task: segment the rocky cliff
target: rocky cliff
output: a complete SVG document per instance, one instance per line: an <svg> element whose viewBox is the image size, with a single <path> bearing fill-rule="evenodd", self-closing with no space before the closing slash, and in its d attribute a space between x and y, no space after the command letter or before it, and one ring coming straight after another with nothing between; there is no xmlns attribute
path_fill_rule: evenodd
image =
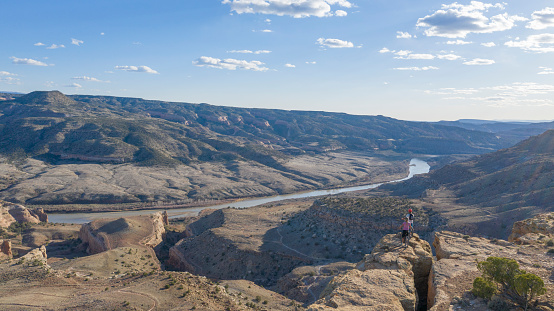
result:
<svg viewBox="0 0 554 311"><path fill-rule="evenodd" d="M11 240L0 240L0 259L11 258L13 257L12 250Z"/></svg>
<svg viewBox="0 0 554 311"><path fill-rule="evenodd" d="M354 269L335 277L320 295L320 299L308 309L310 310L414 310L425 305L425 301L420 301L419 297L426 297L427 279L433 261L430 245L415 234L406 248L400 245L400 234L389 234L382 238L371 253L365 256L363 260Z"/></svg>
<svg viewBox="0 0 554 311"><path fill-rule="evenodd" d="M12 203L0 200L0 227L9 227L12 223L16 222L20 223L27 222L33 223L48 222L48 217L42 208L38 208L33 210L29 209L22 205Z"/></svg>
<svg viewBox="0 0 554 311"><path fill-rule="evenodd" d="M482 261L491 256L502 257L514 259L519 263L521 269L535 274L543 279L548 290L547 294L539 298L538 305L544 305L543 311L554 309L554 261L543 244L521 246L503 240L479 238L448 231L436 232L433 244L436 250L437 261L433 264L429 278L429 286L427 299L430 310L437 311L457 309L470 310L484 310L488 307L486 302L474 296L470 292L473 280L482 274L477 270L477 261Z"/></svg>
<svg viewBox="0 0 554 311"><path fill-rule="evenodd" d="M164 220L162 213L159 212L151 215L121 218L115 220L111 219L104 219L96 220L87 224L83 224L79 233L79 237L86 247L89 254L95 254L120 247L134 245L145 245L154 248L161 244L165 233Z"/></svg>

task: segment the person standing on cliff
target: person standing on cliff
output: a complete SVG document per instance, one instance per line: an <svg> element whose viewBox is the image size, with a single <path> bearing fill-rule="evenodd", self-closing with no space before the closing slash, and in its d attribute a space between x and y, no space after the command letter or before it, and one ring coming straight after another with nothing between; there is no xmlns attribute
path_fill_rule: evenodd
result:
<svg viewBox="0 0 554 311"><path fill-rule="evenodd" d="M411 229L410 234L412 234L414 230L413 224L414 218L414 216L412 212L412 208L408 209L408 213L405 217L408 219L408 223L411 225Z"/></svg>
<svg viewBox="0 0 554 311"><path fill-rule="evenodd" d="M413 229L411 225L408 221L408 219L407 217L403 219L404 221L400 227L399 229L403 230L402 231L402 238L401 245L404 245L406 248L408 245L407 239L409 235L410 229L411 228Z"/></svg>

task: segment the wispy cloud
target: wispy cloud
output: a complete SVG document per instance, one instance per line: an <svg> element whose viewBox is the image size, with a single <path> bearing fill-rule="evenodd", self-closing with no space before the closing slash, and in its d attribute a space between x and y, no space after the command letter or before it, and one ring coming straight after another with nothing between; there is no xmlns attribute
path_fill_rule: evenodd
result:
<svg viewBox="0 0 554 311"><path fill-rule="evenodd" d="M71 38L71 44L79 46L84 43L84 41L73 38Z"/></svg>
<svg viewBox="0 0 554 311"><path fill-rule="evenodd" d="M8 84L20 84L20 79L16 78L15 79L16 74L5 71L0 71L0 82L2 82Z"/></svg>
<svg viewBox="0 0 554 311"><path fill-rule="evenodd" d="M309 61L305 62L307 64L314 65L318 62L314 61Z"/></svg>
<svg viewBox="0 0 554 311"><path fill-rule="evenodd" d="M351 42L338 39L333 39L331 38L327 39L323 38L319 38L316 43L322 46L322 47L335 48L351 48L355 45Z"/></svg>
<svg viewBox="0 0 554 311"><path fill-rule="evenodd" d="M495 63L495 61L493 60L487 59L475 58L475 59L468 61L467 61L462 64L467 65L491 65Z"/></svg>
<svg viewBox="0 0 554 311"><path fill-rule="evenodd" d="M466 41L458 39L459 40L451 40L446 42L446 44L451 45L465 45L474 43L470 41Z"/></svg>
<svg viewBox="0 0 554 311"><path fill-rule="evenodd" d="M76 80L86 81L95 82L100 82L109 83L109 81L103 81L93 77L83 76L79 76L81 77L74 77L71 79Z"/></svg>
<svg viewBox="0 0 554 311"><path fill-rule="evenodd" d="M554 93L554 85L544 84L540 84L532 82L517 82L512 84L483 87L476 89L473 88L469 89L445 88L434 90L429 90L425 91L426 94L435 95L443 95L445 100L462 100L466 102L472 102L484 104L493 107L501 108L509 106L534 107L547 106L554 106L553 102L551 98Z"/></svg>
<svg viewBox="0 0 554 311"><path fill-rule="evenodd" d="M47 64L33 59L27 58L21 58L13 57L14 56L10 57L12 59L12 63L15 64L31 65L36 66L48 66Z"/></svg>
<svg viewBox="0 0 554 311"><path fill-rule="evenodd" d="M345 8L351 8L353 5L349 2L345 0L267 0L223 0L222 4L228 4L231 6L231 10L239 14L249 13L254 14L268 14L282 16L287 15L296 18L310 17L311 16L323 17L336 15L337 16L344 16L342 12L338 12L333 13L332 6L337 6Z"/></svg>
<svg viewBox="0 0 554 311"><path fill-rule="evenodd" d="M285 67L290 68L295 68L296 66L292 64L288 63L284 65Z"/></svg>
<svg viewBox="0 0 554 311"><path fill-rule="evenodd" d="M82 88L82 86L81 85L76 83L71 83L73 84L65 85L64 86L64 87L75 88Z"/></svg>
<svg viewBox="0 0 554 311"><path fill-rule="evenodd" d="M394 68L394 70L409 71L423 71L432 70L436 70L440 69L438 67L430 66L426 66L424 67L404 67Z"/></svg>
<svg viewBox="0 0 554 311"><path fill-rule="evenodd" d="M272 52L268 50L259 50L255 51L249 50L230 50L232 51L227 51L227 53L232 53L249 54L268 54Z"/></svg>
<svg viewBox="0 0 554 311"><path fill-rule="evenodd" d="M431 14L419 19L416 24L417 27L427 28L424 33L428 36L435 36L451 38L464 38L471 33L489 33L507 30L513 28L518 21L526 21L526 18L515 15L508 15L507 13L499 14L489 17L484 15L494 9L499 10L505 10L504 5L499 3L494 4L490 4L477 1L471 1L469 5L465 5L455 2L451 4L443 4L440 10L438 10Z"/></svg>
<svg viewBox="0 0 554 311"><path fill-rule="evenodd" d="M192 62L194 63L192 64L199 67L207 67L221 69L233 70L240 69L256 71L266 71L270 69L264 66L263 67L264 63L259 61L251 61L232 59L223 59L223 60L216 58L203 56Z"/></svg>
<svg viewBox="0 0 554 311"><path fill-rule="evenodd" d="M336 10L335 12L335 16L342 17L346 16L349 14L346 11L342 10Z"/></svg>
<svg viewBox="0 0 554 311"><path fill-rule="evenodd" d="M449 60L452 61L457 60L462 58L461 56L453 54L439 54L441 55L437 55L437 58L445 60Z"/></svg>
<svg viewBox="0 0 554 311"><path fill-rule="evenodd" d="M540 71L537 73L540 75L547 75L554 74L554 70L552 68L548 67L539 67Z"/></svg>
<svg viewBox="0 0 554 311"><path fill-rule="evenodd" d="M62 45L53 44L45 48L48 49L52 49L65 48L65 45L61 44Z"/></svg>
<svg viewBox="0 0 554 311"><path fill-rule="evenodd" d="M33 45L35 46L45 46L45 44L41 42L38 42Z"/></svg>
<svg viewBox="0 0 554 311"><path fill-rule="evenodd" d="M539 30L544 29L550 27L554 27L554 8L547 7L545 9L532 13L532 21L530 21L526 27L529 28Z"/></svg>
<svg viewBox="0 0 554 311"><path fill-rule="evenodd" d="M530 35L526 40L510 41L506 42L505 45L511 47L517 47L529 52L544 53L550 52L554 52L554 34L550 33L544 33L542 34L534 35Z"/></svg>
<svg viewBox="0 0 554 311"><path fill-rule="evenodd" d="M122 70L130 72L136 72L154 74L159 74L157 71L147 66L115 66L115 69L120 70Z"/></svg>
<svg viewBox="0 0 554 311"><path fill-rule="evenodd" d="M489 47L493 47L497 45L493 42L487 42L485 43L481 43L482 46Z"/></svg>
<svg viewBox="0 0 554 311"><path fill-rule="evenodd" d="M397 31L397 35L396 38L407 39L412 38L412 35L407 32Z"/></svg>

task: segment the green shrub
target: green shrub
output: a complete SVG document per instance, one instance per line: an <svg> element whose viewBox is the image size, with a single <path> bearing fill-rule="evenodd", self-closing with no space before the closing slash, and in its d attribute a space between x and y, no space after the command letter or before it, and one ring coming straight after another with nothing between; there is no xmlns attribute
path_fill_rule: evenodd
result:
<svg viewBox="0 0 554 311"><path fill-rule="evenodd" d="M474 280L472 292L477 296L489 299L491 299L500 284L501 293L510 298L519 304L524 305L526 311L530 302L537 297L546 293L543 280L536 275L519 269L518 262L512 259L498 257L489 257L484 261L478 263L477 267L483 273L483 277L479 277ZM494 307L500 303L499 301Z"/></svg>
<svg viewBox="0 0 554 311"><path fill-rule="evenodd" d="M487 307L495 311L502 311L509 310L510 308L510 304L505 300L500 297L495 295L496 296L493 296L491 300L488 302Z"/></svg>
<svg viewBox="0 0 554 311"><path fill-rule="evenodd" d="M544 295L546 291L543 280L539 277L534 274L530 273L523 273L516 276L514 280L514 288L517 293L522 299L525 304L525 310L527 310L529 303L537 296Z"/></svg>
<svg viewBox="0 0 554 311"><path fill-rule="evenodd" d="M497 293L497 287L495 283L490 280L485 279L481 277L477 277L474 281L472 290L471 290L473 294L479 297L487 299L491 299L493 295Z"/></svg>

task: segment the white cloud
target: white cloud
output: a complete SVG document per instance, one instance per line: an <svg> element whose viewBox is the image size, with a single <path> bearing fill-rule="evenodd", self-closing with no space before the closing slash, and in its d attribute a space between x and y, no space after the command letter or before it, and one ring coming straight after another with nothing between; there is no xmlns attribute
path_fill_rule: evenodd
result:
<svg viewBox="0 0 554 311"><path fill-rule="evenodd" d="M392 51L385 47L384 47L378 52L381 53L387 53L394 52Z"/></svg>
<svg viewBox="0 0 554 311"><path fill-rule="evenodd" d="M230 50L232 51L227 51L227 53L233 53L250 54L268 54L272 52L268 50L259 50L255 51L247 50Z"/></svg>
<svg viewBox="0 0 554 311"><path fill-rule="evenodd" d="M100 35L103 36L106 34L103 32L101 32Z"/></svg>
<svg viewBox="0 0 554 311"><path fill-rule="evenodd" d="M73 38L71 38L71 44L79 46L84 43L84 41ZM103 36L103 33L102 34Z"/></svg>
<svg viewBox="0 0 554 311"><path fill-rule="evenodd" d="M435 58L435 56L431 54L412 54L412 51L406 50L401 50L399 51L393 51L391 52L398 56L393 57L397 59L424 60L431 60Z"/></svg>
<svg viewBox="0 0 554 311"><path fill-rule="evenodd" d="M233 70L240 69L256 71L266 71L270 69L266 67L263 67L264 63L259 61L251 61L232 59L225 59L223 60L215 58L203 56L192 62L194 63L192 64L199 67L207 67L221 69Z"/></svg>
<svg viewBox="0 0 554 311"><path fill-rule="evenodd" d="M285 63L285 67L291 68L295 68L296 66L292 64L287 63L286 65Z"/></svg>
<svg viewBox="0 0 554 311"><path fill-rule="evenodd" d="M427 66L425 67L404 67L394 68L395 70L408 71L422 71L433 70L437 70L440 68L432 66Z"/></svg>
<svg viewBox="0 0 554 311"><path fill-rule="evenodd" d="M306 64L310 64L314 65L318 62L314 61L307 61Z"/></svg>
<svg viewBox="0 0 554 311"><path fill-rule="evenodd" d="M473 42L461 40L459 39L455 41L447 41L446 44L451 45L463 45L472 44Z"/></svg>
<svg viewBox="0 0 554 311"><path fill-rule="evenodd" d="M35 46L44 46L45 44L41 42L38 42L33 45Z"/></svg>
<svg viewBox="0 0 554 311"><path fill-rule="evenodd" d="M19 84L20 84L20 79L12 77L0 77L0 82L1 82L12 85Z"/></svg>
<svg viewBox="0 0 554 311"><path fill-rule="evenodd" d="M115 66L115 69L127 71L132 72L141 72L152 74L158 74L158 72L154 70L147 66Z"/></svg>
<svg viewBox="0 0 554 311"><path fill-rule="evenodd" d="M110 82L108 81L103 81L93 77L83 76L79 77L74 77L71 79L78 80L94 82Z"/></svg>
<svg viewBox="0 0 554 311"><path fill-rule="evenodd" d="M527 28L535 29L537 30L544 29L550 27L554 27L554 8L547 7L545 9L532 13L532 21L528 23Z"/></svg>
<svg viewBox="0 0 554 311"><path fill-rule="evenodd" d="M9 57L12 59L12 63L15 64L21 64L37 66L48 66L48 65L44 63L33 59L25 58Z"/></svg>
<svg viewBox="0 0 554 311"><path fill-rule="evenodd" d="M463 58L461 56L453 54L443 54L441 55L437 55L437 58L447 60L453 61L456 60Z"/></svg>
<svg viewBox="0 0 554 311"><path fill-rule="evenodd" d="M554 70L552 68L546 67L540 67L538 68L542 70L537 74L544 75L554 74Z"/></svg>
<svg viewBox="0 0 554 311"><path fill-rule="evenodd" d="M353 43L351 42L338 39L328 39L320 38L317 40L317 44L327 47L332 48L350 48L354 47Z"/></svg>
<svg viewBox="0 0 554 311"><path fill-rule="evenodd" d="M518 47L526 51L540 53L554 52L554 34L548 33L545 33L536 35L531 35L525 40L519 40L519 38L515 39L519 41L509 41L505 43L506 46L513 47Z"/></svg>
<svg viewBox="0 0 554 311"><path fill-rule="evenodd" d="M266 33L272 33L273 31L269 29L263 29L265 30L261 30L261 32Z"/></svg>
<svg viewBox="0 0 554 311"><path fill-rule="evenodd" d="M265 22L269 24L271 23L271 19L265 19Z"/></svg>
<svg viewBox="0 0 554 311"><path fill-rule="evenodd" d="M408 39L413 37L412 36L412 35L407 32L397 31L397 35L396 38Z"/></svg>
<svg viewBox="0 0 554 311"><path fill-rule="evenodd" d="M481 43L482 46L489 47L493 47L497 45L493 42L487 42L485 43Z"/></svg>
<svg viewBox="0 0 554 311"><path fill-rule="evenodd" d="M45 48L48 49L52 49L65 48L65 47L62 43L62 45L53 44Z"/></svg>
<svg viewBox="0 0 554 311"><path fill-rule="evenodd" d="M351 3L345 0L223 0L222 4L229 4L231 7L231 11L234 11L239 14L248 13L257 14L269 14L281 16L287 15L296 18L300 18L314 16L320 17L331 16L333 15L331 6L338 6L346 8L352 7Z"/></svg>
<svg viewBox="0 0 554 311"><path fill-rule="evenodd" d="M342 10L336 10L335 12L335 16L342 17L346 16L349 14L346 11Z"/></svg>
<svg viewBox="0 0 554 311"><path fill-rule="evenodd" d="M495 61L494 60L486 59L476 58L470 61L467 61L462 64L466 65L490 65L495 63Z"/></svg>
<svg viewBox="0 0 554 311"><path fill-rule="evenodd" d="M65 87L78 88L82 88L82 87L81 85L76 83L73 83L71 84L63 86Z"/></svg>
<svg viewBox="0 0 554 311"><path fill-rule="evenodd" d="M444 99L464 100L466 102L473 102L499 108L510 106L536 107L539 106L553 106L553 102L551 98L554 93L554 85L541 84L530 82L517 82L507 85L500 85L475 89L472 88L468 89L444 88L436 90L431 90L425 91L426 94L435 95L445 95Z"/></svg>
<svg viewBox="0 0 554 311"><path fill-rule="evenodd" d="M18 75L5 71L0 71L0 76L16 76Z"/></svg>
<svg viewBox="0 0 554 311"><path fill-rule="evenodd" d="M435 36L451 38L464 38L471 33L489 33L507 30L513 28L517 21L524 21L528 19L515 15L499 14L489 17L485 16L485 13L489 13L490 9L504 10L504 5L499 3L493 4L485 3L477 1L472 1L467 5L459 4L456 2L448 5L444 3L441 8L430 15L418 19L416 26L427 28L424 33L428 36Z"/></svg>

